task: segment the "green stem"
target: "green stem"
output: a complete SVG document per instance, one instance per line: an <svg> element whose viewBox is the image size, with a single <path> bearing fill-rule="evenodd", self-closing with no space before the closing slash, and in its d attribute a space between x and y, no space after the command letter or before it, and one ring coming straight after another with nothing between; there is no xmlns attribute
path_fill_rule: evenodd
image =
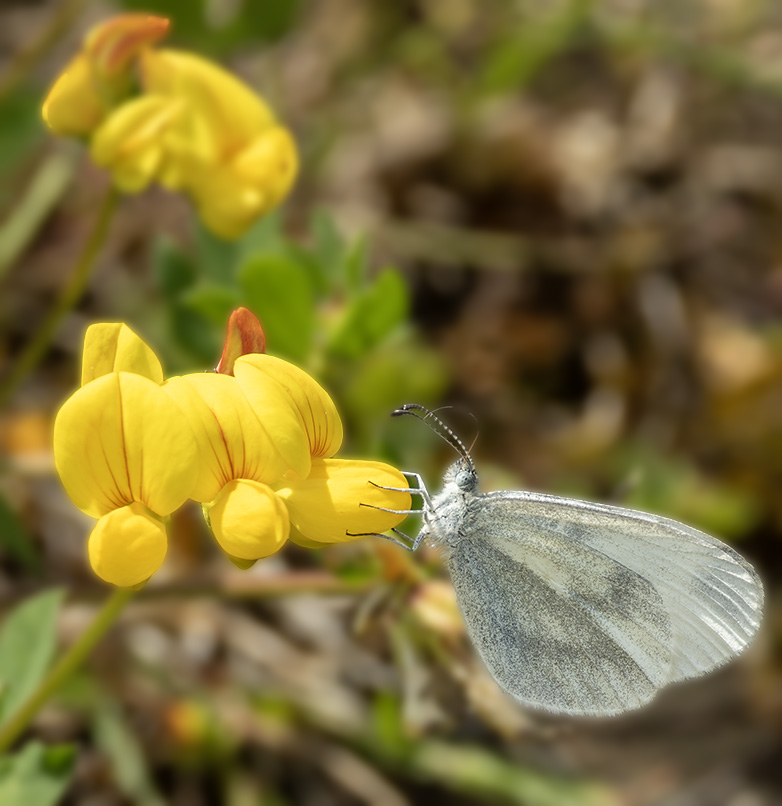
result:
<svg viewBox="0 0 782 806"><path fill-rule="evenodd" d="M118 199L118 192L112 187L106 193L90 236L74 266L71 274L57 301L19 358L0 388L0 408L5 404L20 384L37 365L47 350L55 333L63 318L76 304L84 292L97 256L104 242Z"/></svg>
<svg viewBox="0 0 782 806"><path fill-rule="evenodd" d="M108 599L93 621L51 669L48 675L20 708L0 729L0 754L5 753L27 727L39 710L46 702L84 661L102 637L113 624L124 607L136 591L131 588L118 588Z"/></svg>

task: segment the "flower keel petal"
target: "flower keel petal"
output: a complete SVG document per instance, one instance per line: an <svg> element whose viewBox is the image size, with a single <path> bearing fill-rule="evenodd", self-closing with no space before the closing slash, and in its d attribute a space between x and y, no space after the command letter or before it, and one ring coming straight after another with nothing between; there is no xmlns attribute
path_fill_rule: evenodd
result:
<svg viewBox="0 0 782 806"><path fill-rule="evenodd" d="M277 489L278 496L284 500L288 508L291 523L305 539L319 543L348 542L356 538L352 535L367 533L381 533L399 524L407 515L390 513L373 507L398 510L410 509L411 498L409 493L384 490L380 487L407 487L407 482L399 471L385 463L359 460L313 459L311 474L305 480L288 480Z"/></svg>
<svg viewBox="0 0 782 806"><path fill-rule="evenodd" d="M208 510L210 525L219 544L229 555L246 561L268 556L278 551L288 539L289 529L289 516L284 503L267 485L242 479L231 481L222 489Z"/></svg>
<svg viewBox="0 0 782 806"><path fill-rule="evenodd" d="M88 553L91 566L97 575L106 582L121 587L131 587L146 581L162 564L167 548L166 528L162 522L156 518L139 502L117 509L99 519L89 538Z"/></svg>

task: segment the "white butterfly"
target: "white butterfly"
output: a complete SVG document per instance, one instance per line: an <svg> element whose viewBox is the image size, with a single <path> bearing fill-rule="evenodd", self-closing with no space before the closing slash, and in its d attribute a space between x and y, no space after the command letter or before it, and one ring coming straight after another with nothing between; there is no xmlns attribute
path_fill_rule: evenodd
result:
<svg viewBox="0 0 782 806"><path fill-rule="evenodd" d="M397 530L396 542L413 551L425 538L442 547L470 638L499 685L523 704L563 714L609 716L645 705L666 684L705 674L739 654L755 636L761 620L763 589L756 571L732 548L700 531L667 518L613 506L529 492L477 493L477 477L470 453L454 433L424 407L408 403L393 414L410 414L437 424L436 431L462 454L445 475L443 491L432 499L418 474L408 474L419 483L413 491L421 496L424 525L414 541Z"/></svg>

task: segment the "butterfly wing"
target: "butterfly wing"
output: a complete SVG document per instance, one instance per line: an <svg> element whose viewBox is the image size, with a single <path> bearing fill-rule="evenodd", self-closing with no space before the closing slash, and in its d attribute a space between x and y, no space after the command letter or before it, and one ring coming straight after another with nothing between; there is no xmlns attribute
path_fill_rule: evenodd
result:
<svg viewBox="0 0 782 806"><path fill-rule="evenodd" d="M706 672L742 651L758 629L763 593L757 574L736 552L708 535L669 519L614 507L531 493L494 493L476 498L467 531L449 555L450 570L472 640L499 683L522 702L564 713L608 715L641 706L665 683Z"/></svg>
<svg viewBox="0 0 782 806"><path fill-rule="evenodd" d="M523 513L524 521L560 534L583 546L608 556L647 579L662 597L673 627L671 682L701 675L721 665L738 654L749 644L759 628L763 603L762 583L752 566L730 547L703 532L668 518L612 506L532 493L494 493L483 498L492 502L508 500L508 509Z"/></svg>
<svg viewBox="0 0 782 806"><path fill-rule="evenodd" d="M579 544L564 535L528 522L516 503L499 500L491 509L491 517L478 518L471 530L449 552L448 563L456 593L472 641L500 686L523 703L561 713L609 715L642 706L670 679L672 626L661 596L645 578L598 551Z"/></svg>

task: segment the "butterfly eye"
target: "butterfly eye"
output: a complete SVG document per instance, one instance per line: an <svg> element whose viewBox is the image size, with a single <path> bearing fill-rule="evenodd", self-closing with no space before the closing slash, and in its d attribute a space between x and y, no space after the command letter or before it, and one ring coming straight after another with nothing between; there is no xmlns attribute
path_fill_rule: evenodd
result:
<svg viewBox="0 0 782 806"><path fill-rule="evenodd" d="M474 474L467 470L461 470L456 476L455 482L459 489L466 490L474 487L475 483Z"/></svg>

